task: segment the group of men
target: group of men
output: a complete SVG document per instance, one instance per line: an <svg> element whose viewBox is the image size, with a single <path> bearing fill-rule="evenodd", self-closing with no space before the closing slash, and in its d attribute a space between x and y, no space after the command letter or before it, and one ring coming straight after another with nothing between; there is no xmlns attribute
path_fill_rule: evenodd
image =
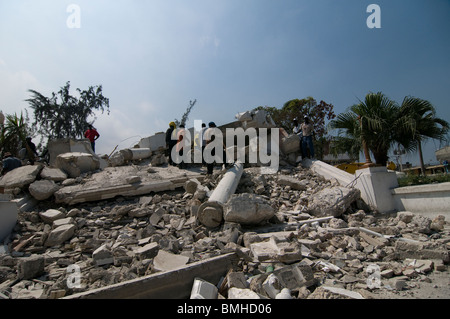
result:
<svg viewBox="0 0 450 319"><path fill-rule="evenodd" d="M27 161L32 165L38 156L36 145L32 141L32 137L27 137L24 146L19 153L19 157ZM2 163L2 167L0 175L4 175L9 172L17 168L22 166L22 160L14 156L9 152L5 152L3 158Z"/></svg>
<svg viewBox="0 0 450 319"><path fill-rule="evenodd" d="M183 153L186 149L186 146L190 151L191 141L183 141L186 137L185 125L180 125L177 129L176 122L171 122L167 131L166 132L166 145L168 150L169 164L174 166L178 165L179 168L185 168L185 164L183 160L176 164L173 157L174 154L183 157ZM308 116L304 116L304 123L299 124L297 119L293 120L294 125L293 134L298 134L302 153L302 158L314 158L315 155L313 142L314 128ZM216 162L205 162L204 155L205 147L212 142L213 142L215 137L214 132L216 125L214 122L210 122L207 128L204 122L201 129L194 138L194 147L201 151L202 157L202 164L207 166L207 175L212 174ZM223 150L223 162L227 164L226 155L226 150L224 145ZM211 148L211 156L215 157L216 148ZM176 147L174 152L173 153L174 147Z"/></svg>
<svg viewBox="0 0 450 319"><path fill-rule="evenodd" d="M177 164L176 164L172 155L177 154L182 158L187 146L190 150L191 141L187 140L182 140L187 139L185 127L182 123L177 129L175 122L171 122L167 131L166 132L166 145L168 149L169 165L176 165L180 168L186 168L186 163L182 160ZM207 145L215 140L214 130L217 126L214 122L210 122L207 129L205 122L203 123L200 131L194 136L194 147L199 151L201 151L202 157L202 164L207 166L207 174L211 176L216 162L209 162L205 161L204 152ZM211 156L215 157L215 147L211 151ZM224 154L223 158L226 163L225 156L225 147L223 150ZM176 147L174 152L173 153L174 147Z"/></svg>

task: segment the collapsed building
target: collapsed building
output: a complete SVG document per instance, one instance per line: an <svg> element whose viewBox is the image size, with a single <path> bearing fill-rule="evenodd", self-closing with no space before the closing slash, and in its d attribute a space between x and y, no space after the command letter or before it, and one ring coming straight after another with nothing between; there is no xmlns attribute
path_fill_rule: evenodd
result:
<svg viewBox="0 0 450 319"><path fill-rule="evenodd" d="M25 166L9 173L0 180L2 219L0 255L0 299L34 298L38 299L149 298L235 299L416 298L429 286L434 297L449 298L448 273L450 230L444 216L430 218L404 211L385 213L368 204L360 189L317 173L304 162L297 162L299 146L295 137L279 129L279 167L275 173L263 174L261 163L236 162L229 170L217 165L213 175L207 176L201 164L182 169L167 164L164 134L160 133L140 141L136 148L120 150L109 156L101 157L94 155L85 141L61 140L50 146L50 165ZM238 113L237 120L219 128L274 128L271 120L263 111ZM247 140L245 153L251 152L252 142Z"/></svg>

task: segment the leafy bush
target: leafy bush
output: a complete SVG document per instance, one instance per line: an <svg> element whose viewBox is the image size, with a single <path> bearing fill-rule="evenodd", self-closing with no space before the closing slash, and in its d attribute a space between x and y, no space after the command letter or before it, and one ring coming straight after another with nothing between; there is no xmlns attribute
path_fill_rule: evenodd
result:
<svg viewBox="0 0 450 319"><path fill-rule="evenodd" d="M429 176L417 175L406 175L408 176L398 178L398 182L400 187L407 186L421 185L428 184L439 183L450 182L450 174L440 174L436 175Z"/></svg>

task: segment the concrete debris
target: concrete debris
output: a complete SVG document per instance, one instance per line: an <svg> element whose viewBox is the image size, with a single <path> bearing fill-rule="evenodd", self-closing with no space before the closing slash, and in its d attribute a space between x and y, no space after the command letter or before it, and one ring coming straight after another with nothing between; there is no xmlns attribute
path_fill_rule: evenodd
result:
<svg viewBox="0 0 450 319"><path fill-rule="evenodd" d="M271 205L269 200L259 195L244 193L246 194L233 194L226 204L223 214L226 222L238 223L242 225L256 225L268 220L275 215L275 210Z"/></svg>
<svg viewBox="0 0 450 319"><path fill-rule="evenodd" d="M190 297L192 299L216 299L218 295L218 288L214 285L206 281L199 278L195 278L192 289Z"/></svg>
<svg viewBox="0 0 450 319"><path fill-rule="evenodd" d="M23 166L15 169L15 170L9 172L4 176L0 180L0 187L7 189L19 188L23 188L33 183L40 172L44 167L40 165L26 165L28 166Z"/></svg>
<svg viewBox="0 0 450 319"><path fill-rule="evenodd" d="M360 191L357 189L338 186L330 188L326 188L315 194L314 198L309 202L308 207L308 211L313 215L318 217L327 216L332 216L337 217L343 214L350 206L353 203L360 197Z"/></svg>
<svg viewBox="0 0 450 319"><path fill-rule="evenodd" d="M58 155L55 163L55 167L60 169L64 172L70 177L73 178L79 177L83 173L94 171L100 168L100 162L97 157L91 154L87 153L75 152Z"/></svg>
<svg viewBox="0 0 450 319"><path fill-rule="evenodd" d="M40 201L42 201L50 198L60 187L52 180L42 180L40 181L36 181L31 184L30 185L28 189L31 195L36 199Z"/></svg>
<svg viewBox="0 0 450 319"><path fill-rule="evenodd" d="M182 170L176 167L152 165L159 148L136 150L128 162L98 170L92 160L88 159L89 172L78 172L65 168L50 168L37 165L15 170L0 180L7 194L29 193L39 202L30 209L19 212L16 225L0 247L0 298L38 298L42 299L87 297L89 293L103 291L106 298L125 297L119 292L122 283L127 297L158 296L159 289L171 289L184 298L201 299L326 299L414 298L429 287L433 297L446 298L450 296L449 286L435 278L448 278L450 231L447 220L441 215L433 219L408 212L381 214L371 210L361 200L359 190L340 186L299 165L281 166L277 174L261 175L260 168L237 165L227 170L216 169L212 176L205 175L203 167L192 167ZM251 126L266 119L261 114L244 113L237 118ZM142 283L148 283L147 289L156 292L145 294L142 289ZM437 286L441 287L442 295L436 295Z"/></svg>

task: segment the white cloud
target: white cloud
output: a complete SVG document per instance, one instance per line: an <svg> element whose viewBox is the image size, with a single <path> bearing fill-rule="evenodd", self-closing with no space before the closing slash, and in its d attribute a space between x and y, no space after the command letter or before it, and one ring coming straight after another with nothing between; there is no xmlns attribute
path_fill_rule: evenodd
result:
<svg viewBox="0 0 450 319"><path fill-rule="evenodd" d="M25 70L17 70L13 72L8 69L8 65L4 60L0 58L0 109L6 114L20 113L20 111L28 107L28 103L24 101L29 98L29 90L32 89L39 91L44 88L33 74Z"/></svg>

